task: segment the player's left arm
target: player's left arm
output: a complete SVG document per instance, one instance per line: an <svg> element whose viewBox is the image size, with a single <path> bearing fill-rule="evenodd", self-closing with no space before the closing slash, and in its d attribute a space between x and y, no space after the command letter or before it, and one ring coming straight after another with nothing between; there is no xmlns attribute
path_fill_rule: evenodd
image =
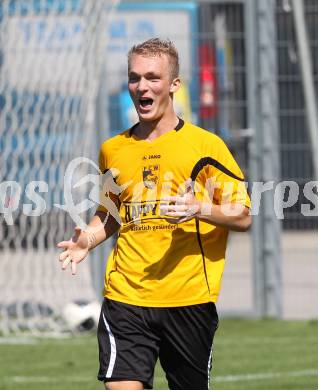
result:
<svg viewBox="0 0 318 390"><path fill-rule="evenodd" d="M229 203L221 205L208 204L199 202L198 210L195 217L199 219L213 224L213 225L225 227L231 230L244 232L248 230L251 226L252 220L250 213L250 209L244 205L239 203Z"/></svg>
<svg viewBox="0 0 318 390"><path fill-rule="evenodd" d="M252 221L249 208L244 203L238 202L225 202L219 205L212 202L202 201L197 200L195 196L191 179L188 179L185 184L185 192L183 195L166 197L160 207L161 211L161 214L168 218L173 218L174 223L181 223L189 220L195 218L199 219L217 226L225 227L231 230L240 231L247 231L251 225Z"/></svg>

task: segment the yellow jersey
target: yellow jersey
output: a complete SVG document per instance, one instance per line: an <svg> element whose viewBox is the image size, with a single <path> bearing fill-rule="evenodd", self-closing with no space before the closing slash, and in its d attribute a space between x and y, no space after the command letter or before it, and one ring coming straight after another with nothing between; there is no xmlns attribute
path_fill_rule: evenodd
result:
<svg viewBox="0 0 318 390"><path fill-rule="evenodd" d="M107 298L129 304L152 307L170 307L190 305L217 301L224 267L228 229L195 219L179 224L160 215L160 204L166 196L175 195L183 191L185 181L190 178L195 182L194 188L197 199L214 204L237 203L250 207L250 201L246 191L243 174L224 142L217 136L190 123L185 123L180 119L178 126L151 142L137 138L133 132L134 127L104 142L101 147L99 161L101 172L111 171L119 191L112 195L119 213L121 224L116 245L109 258L106 269L104 294ZM99 210L108 211L104 206L99 206Z"/></svg>

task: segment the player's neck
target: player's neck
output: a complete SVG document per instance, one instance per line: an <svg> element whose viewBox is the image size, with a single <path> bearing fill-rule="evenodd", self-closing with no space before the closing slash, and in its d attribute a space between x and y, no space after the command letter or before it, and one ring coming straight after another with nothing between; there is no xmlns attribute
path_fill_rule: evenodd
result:
<svg viewBox="0 0 318 390"><path fill-rule="evenodd" d="M176 127L179 123L179 119L173 111L173 114L166 117L163 117L157 120L153 121L140 121L135 133L138 137L145 140L152 141L170 131Z"/></svg>

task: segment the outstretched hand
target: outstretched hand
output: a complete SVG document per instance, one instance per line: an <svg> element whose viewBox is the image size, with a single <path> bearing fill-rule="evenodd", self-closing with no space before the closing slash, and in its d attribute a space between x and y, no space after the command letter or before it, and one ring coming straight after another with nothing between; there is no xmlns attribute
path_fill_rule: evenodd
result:
<svg viewBox="0 0 318 390"><path fill-rule="evenodd" d="M160 211L162 216L167 217L169 222L176 223L181 223L189 220L197 216L200 211L200 203L195 197L191 179L188 179L185 183L185 193L182 195L166 197L162 200L168 204L160 204Z"/></svg>
<svg viewBox="0 0 318 390"><path fill-rule="evenodd" d="M59 255L59 261L62 262L61 268L64 270L71 264L71 268L72 274L76 274L76 264L81 262L87 256L89 249L89 241L87 235L83 232L81 228L75 227L73 236L70 240L61 242L57 244L57 247L65 250Z"/></svg>

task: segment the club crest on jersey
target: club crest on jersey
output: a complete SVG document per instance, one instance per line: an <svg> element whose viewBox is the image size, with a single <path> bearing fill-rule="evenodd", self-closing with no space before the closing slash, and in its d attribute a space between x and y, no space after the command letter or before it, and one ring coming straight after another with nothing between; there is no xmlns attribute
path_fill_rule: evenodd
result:
<svg viewBox="0 0 318 390"><path fill-rule="evenodd" d="M145 166L143 167L143 171L142 173L144 186L149 189L153 189L157 184L159 179L159 165L157 164L153 164L155 165L151 165Z"/></svg>

